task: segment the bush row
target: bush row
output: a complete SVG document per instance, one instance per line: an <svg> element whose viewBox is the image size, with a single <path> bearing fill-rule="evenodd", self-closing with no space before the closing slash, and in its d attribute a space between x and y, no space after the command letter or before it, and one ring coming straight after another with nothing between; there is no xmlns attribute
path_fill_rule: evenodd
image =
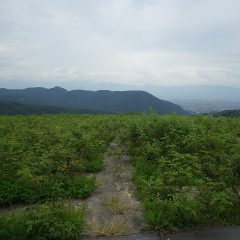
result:
<svg viewBox="0 0 240 240"><path fill-rule="evenodd" d="M123 136L123 140L128 147L134 169L134 178L138 188L138 194L143 204L145 217L154 228L161 232L200 225L236 224L240 224L240 119L235 119L217 118L200 116L196 117L188 117L170 116L160 117L153 114L150 116L142 116L129 120L129 125L126 132Z"/></svg>

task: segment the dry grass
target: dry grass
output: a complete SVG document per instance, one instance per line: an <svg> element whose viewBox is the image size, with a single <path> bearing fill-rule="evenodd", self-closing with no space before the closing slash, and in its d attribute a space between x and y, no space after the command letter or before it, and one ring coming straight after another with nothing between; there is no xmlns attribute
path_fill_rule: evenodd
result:
<svg viewBox="0 0 240 240"><path fill-rule="evenodd" d="M113 149L112 154L116 156L122 155L122 149L119 147L117 146Z"/></svg>
<svg viewBox="0 0 240 240"><path fill-rule="evenodd" d="M103 200L103 204L111 211L116 214L123 214L126 209L128 209L128 205L126 203L125 199L121 198L115 193L113 195L106 197Z"/></svg>
<svg viewBox="0 0 240 240"><path fill-rule="evenodd" d="M127 221L124 217L115 215L110 219L105 221L105 222L97 220L96 218L92 218L89 222L87 226L87 229L86 234L89 236L93 237L110 236L120 236L124 235L130 231L131 229Z"/></svg>

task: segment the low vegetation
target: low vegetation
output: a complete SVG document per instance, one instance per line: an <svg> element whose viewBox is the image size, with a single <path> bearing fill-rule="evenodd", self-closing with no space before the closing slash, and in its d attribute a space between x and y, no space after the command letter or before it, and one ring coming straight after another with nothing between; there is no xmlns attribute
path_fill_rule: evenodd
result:
<svg viewBox="0 0 240 240"><path fill-rule="evenodd" d="M111 140L115 137L115 132L117 127L112 118L101 116L75 116L59 115L57 116L23 116L9 117L5 116L0 118L0 157L1 161L0 174L0 205L8 205L16 203L31 203L42 202L64 198L87 198L94 188L95 182L95 178L86 174L101 170L103 166L102 161L102 157Z"/></svg>
<svg viewBox="0 0 240 240"><path fill-rule="evenodd" d="M159 231L175 230L198 225L213 225L240 224L240 120L232 118L228 119L224 118L202 117L180 117L176 116L158 117L153 114L149 117L140 117L132 119L123 138L128 147L134 169L134 178L138 188L138 194L143 204L145 217L154 228Z"/></svg>
<svg viewBox="0 0 240 240"><path fill-rule="evenodd" d="M17 204L37 205L26 210L0 217L0 239L76 239L82 231L84 224L84 210L71 207L61 202L62 199L81 198L87 198L93 190L96 184L94 173L103 169L103 154L112 140L118 136L126 147L131 158L134 180L137 186L137 197L141 200L145 218L152 227L160 232L171 231L195 226L214 225L240 224L240 118L233 118L202 116L194 116L184 117L172 115L159 117L153 113L149 115L78 115L8 116L0 116L0 203L1 207ZM126 208L126 204L119 198L112 196L103 203L115 213L114 218L105 223L98 223L93 219L91 232L93 236L112 235L120 235L127 231L128 225L123 216L119 216ZM116 150L115 155L120 154ZM119 173L113 173L118 177Z"/></svg>
<svg viewBox="0 0 240 240"><path fill-rule="evenodd" d="M47 203L49 204L36 205L35 207L31 207L27 209L9 216L0 217L0 239L23 240L43 240L47 239L52 240L67 240L78 239L83 229L84 225L84 219L85 211L81 208L77 209L69 204L63 203Z"/></svg>

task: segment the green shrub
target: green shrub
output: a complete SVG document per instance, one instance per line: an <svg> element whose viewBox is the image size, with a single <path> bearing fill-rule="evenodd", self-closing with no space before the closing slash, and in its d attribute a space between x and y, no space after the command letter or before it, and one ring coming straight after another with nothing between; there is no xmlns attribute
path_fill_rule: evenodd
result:
<svg viewBox="0 0 240 240"><path fill-rule="evenodd" d="M94 159L90 160L89 160L84 163L85 171L86 172L97 172L102 170L104 166L103 163L102 159L103 157L104 156L99 156Z"/></svg>
<svg viewBox="0 0 240 240"><path fill-rule="evenodd" d="M216 118L205 116L190 117L170 116L160 117L156 116L141 116L133 118L127 129L129 138L123 137L123 141L127 142L127 146L130 154L133 167L134 178L138 191L138 195L144 207L144 213L145 217L152 226L159 231L163 232L169 230L173 230L200 225L239 224L240 216L240 195L239 191L240 187L240 166L239 162L240 150L240 123L239 119Z"/></svg>
<svg viewBox="0 0 240 240"><path fill-rule="evenodd" d="M67 185L66 187L69 194L69 197L74 198L87 198L93 190L95 186L96 179L95 177L79 176L73 176L72 178L68 180Z"/></svg>
<svg viewBox="0 0 240 240"><path fill-rule="evenodd" d="M146 220L158 231L163 232L167 229L170 230L175 230L179 228L182 228L187 226L190 227L197 224L201 222L200 213L200 203L197 201L191 201L185 196L181 194L170 200L167 199L163 200L157 199L150 201L145 201L144 208L144 212Z"/></svg>
<svg viewBox="0 0 240 240"><path fill-rule="evenodd" d="M26 224L26 219L24 214L20 213L15 213L17 214L14 214L9 217L3 216L5 217L0 216L0 239L5 240L25 240L27 239Z"/></svg>
<svg viewBox="0 0 240 240"><path fill-rule="evenodd" d="M75 115L64 115L46 116L0 116L0 205L4 205L18 203L42 203L51 200L55 200L68 197L87 197L93 189L93 180L85 179L86 173L91 173L99 171L103 168L103 155L110 142L115 136L117 130L121 123L121 117L110 115L93 116L83 115L79 116ZM78 180L71 176L82 176ZM69 186L72 180L75 186Z"/></svg>
<svg viewBox="0 0 240 240"><path fill-rule="evenodd" d="M84 225L84 209L76 209L72 206L62 203L48 203L50 204L39 205L19 213L12 214L11 216L5 217L0 217L0 239L19 240L54 240L60 239L65 240L78 239L83 229Z"/></svg>

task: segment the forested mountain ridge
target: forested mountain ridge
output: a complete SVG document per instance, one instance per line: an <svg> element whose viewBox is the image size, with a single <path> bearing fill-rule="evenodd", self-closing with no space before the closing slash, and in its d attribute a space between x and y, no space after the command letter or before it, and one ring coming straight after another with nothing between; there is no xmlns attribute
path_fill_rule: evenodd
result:
<svg viewBox="0 0 240 240"><path fill-rule="evenodd" d="M68 91L60 87L56 87L49 89L37 87L38 88L27 88L22 90L18 89L13 90L1 88L0 91L0 101L17 102L24 104L31 104L74 109L90 109L112 113L144 112L147 112L150 107L156 110L160 114L176 113L179 114L188 114L180 106L167 101L161 100L147 92L143 91L112 91L104 90L94 91L76 90Z"/></svg>
<svg viewBox="0 0 240 240"><path fill-rule="evenodd" d="M68 113L73 114L103 114L107 112L105 112L91 109L75 109L58 107L41 105L25 104L23 104L19 102L10 102L0 101L0 115L20 115L18 114L25 115L52 114Z"/></svg>

